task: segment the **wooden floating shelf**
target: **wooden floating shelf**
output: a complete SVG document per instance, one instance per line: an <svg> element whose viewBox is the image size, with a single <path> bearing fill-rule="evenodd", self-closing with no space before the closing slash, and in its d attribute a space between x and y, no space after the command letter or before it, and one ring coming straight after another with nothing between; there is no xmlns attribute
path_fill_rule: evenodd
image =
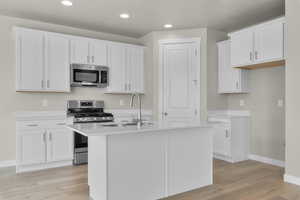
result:
<svg viewBox="0 0 300 200"><path fill-rule="evenodd" d="M245 69L252 70L264 68L268 68L281 66L285 66L285 60L279 60L281 61L276 61L264 63L257 64L245 66L237 67L234 68Z"/></svg>

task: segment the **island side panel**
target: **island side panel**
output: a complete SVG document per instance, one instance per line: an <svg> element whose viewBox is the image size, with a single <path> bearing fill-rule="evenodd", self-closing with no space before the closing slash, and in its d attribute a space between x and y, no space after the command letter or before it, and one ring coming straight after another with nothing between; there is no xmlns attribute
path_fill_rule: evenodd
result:
<svg viewBox="0 0 300 200"><path fill-rule="evenodd" d="M168 134L167 155L167 190L168 196L170 196L210 185L213 183L213 133L212 129L208 128L195 128L183 130L171 132Z"/></svg>
<svg viewBox="0 0 300 200"><path fill-rule="evenodd" d="M109 200L118 200L122 199L135 200L152 200L159 199L165 196L165 148L166 134L156 132L150 133L139 133L108 136L108 194Z"/></svg>
<svg viewBox="0 0 300 200"><path fill-rule="evenodd" d="M89 137L88 138L88 180L90 193L90 197L94 200L108 200L107 193L107 136L91 136Z"/></svg>

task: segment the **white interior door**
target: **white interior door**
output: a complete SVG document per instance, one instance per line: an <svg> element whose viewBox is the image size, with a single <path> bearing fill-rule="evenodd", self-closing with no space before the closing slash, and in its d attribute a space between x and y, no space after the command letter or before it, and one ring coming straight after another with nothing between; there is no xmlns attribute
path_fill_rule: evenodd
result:
<svg viewBox="0 0 300 200"><path fill-rule="evenodd" d="M66 92L70 91L69 71L70 67L70 42L68 38L62 35L58 34L53 34L47 33L46 38L46 89L49 91L66 91Z"/></svg>
<svg viewBox="0 0 300 200"><path fill-rule="evenodd" d="M161 44L161 62L163 70L162 83L163 83L162 90L163 107L162 110L163 119L173 121L192 120L199 118L200 92L200 42L188 42L186 43L182 42L174 43Z"/></svg>

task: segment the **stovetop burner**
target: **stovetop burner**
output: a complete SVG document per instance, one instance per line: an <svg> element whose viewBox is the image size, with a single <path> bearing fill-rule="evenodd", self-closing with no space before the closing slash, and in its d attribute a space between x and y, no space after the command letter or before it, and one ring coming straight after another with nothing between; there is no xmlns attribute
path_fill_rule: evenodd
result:
<svg viewBox="0 0 300 200"><path fill-rule="evenodd" d="M110 122L114 121L114 116L110 113L105 113L103 109L104 105L105 104L101 101L69 101L68 104L68 115L74 117L74 123L78 123L97 122Z"/></svg>

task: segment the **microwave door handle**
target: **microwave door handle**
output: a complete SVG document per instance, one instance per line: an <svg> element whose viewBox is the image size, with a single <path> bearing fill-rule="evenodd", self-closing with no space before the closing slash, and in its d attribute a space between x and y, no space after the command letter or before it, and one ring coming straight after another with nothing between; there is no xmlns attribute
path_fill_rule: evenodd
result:
<svg viewBox="0 0 300 200"><path fill-rule="evenodd" d="M82 82L81 85L86 86L97 86L97 84L86 82Z"/></svg>

